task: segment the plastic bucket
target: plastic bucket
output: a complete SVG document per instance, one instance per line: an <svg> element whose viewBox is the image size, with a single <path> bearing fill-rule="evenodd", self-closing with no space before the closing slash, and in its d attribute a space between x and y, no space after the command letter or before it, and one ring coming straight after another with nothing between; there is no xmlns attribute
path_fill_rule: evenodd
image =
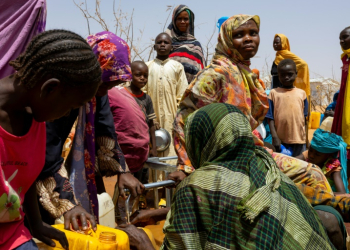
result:
<svg viewBox="0 0 350 250"><path fill-rule="evenodd" d="M224 16L220 18L219 17L217 24L218 31L220 32L221 25L229 18L228 16Z"/></svg>

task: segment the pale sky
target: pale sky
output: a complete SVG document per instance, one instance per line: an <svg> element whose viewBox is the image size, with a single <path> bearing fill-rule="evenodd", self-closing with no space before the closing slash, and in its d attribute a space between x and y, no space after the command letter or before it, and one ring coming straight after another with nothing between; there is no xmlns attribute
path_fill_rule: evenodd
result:
<svg viewBox="0 0 350 250"><path fill-rule="evenodd" d="M342 52L339 43L339 34L341 30L350 25L350 0L292 0L288 1L276 0L263 1L259 0L242 1L228 0L189 0L185 1L173 0L116 0L116 5L120 4L122 11L131 14L134 8L134 39L140 35L139 29L144 29L141 47L145 46L162 31L169 12L165 12L168 5L186 4L195 14L195 35L204 48L215 27L217 19L223 16L232 16L236 14L248 14L259 15L261 20L260 35L261 40L259 50L255 58L253 58L251 68L258 68L261 72L267 59L269 72L275 56L272 44L275 33L284 33L289 39L292 52L306 61L309 65L311 78L322 76L327 77L332 77L332 66L336 80L340 81L341 63L340 56ZM74 5L73 0L47 0L48 9L46 29L70 29L86 38L88 34L87 23L80 10ZM101 12L110 30L114 32L113 0L101 0ZM91 33L102 31L102 27L91 19L90 23ZM95 0L86 0L91 13L94 13ZM216 28L212 43L216 44L218 32ZM170 17L166 25L170 22Z"/></svg>

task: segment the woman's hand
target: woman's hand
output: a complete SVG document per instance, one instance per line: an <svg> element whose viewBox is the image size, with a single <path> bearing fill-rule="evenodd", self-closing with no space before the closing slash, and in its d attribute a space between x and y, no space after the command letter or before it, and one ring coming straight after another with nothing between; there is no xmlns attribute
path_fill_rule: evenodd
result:
<svg viewBox="0 0 350 250"><path fill-rule="evenodd" d="M188 176L182 171L176 171L171 173L170 173L167 178L169 180L173 180L175 182L175 186L176 186L186 177Z"/></svg>
<svg viewBox="0 0 350 250"><path fill-rule="evenodd" d="M136 225L134 224L141 223L147 225L155 225L156 222L159 221L166 219L167 213L169 212L170 208L160 208L162 209L148 210L139 210L132 214L130 220L131 218L131 224Z"/></svg>
<svg viewBox="0 0 350 250"><path fill-rule="evenodd" d="M46 223L42 222L39 226L36 226L32 228L32 233L33 237L39 240L49 246L54 247L56 246L55 242L51 239L54 239L58 241L64 249L69 249L69 245L65 233L52 227Z"/></svg>
<svg viewBox="0 0 350 250"><path fill-rule="evenodd" d="M82 230L86 230L88 229L88 225L87 221L88 219L90 223L93 230L96 231L97 229L95 220L93 216L87 212L84 208L79 205L68 211L64 214L64 227L66 230L70 230L70 224L72 224L72 226L73 230L78 231L80 230L78 222L79 220L82 227Z"/></svg>
<svg viewBox="0 0 350 250"><path fill-rule="evenodd" d="M281 152L281 140L276 136L277 137L272 137L272 143L276 150L276 152Z"/></svg>
<svg viewBox="0 0 350 250"><path fill-rule="evenodd" d="M129 237L130 246L135 248L138 250L154 250L154 248L150 240L145 232L141 229L139 229L133 225L120 225L117 229L124 231Z"/></svg>
<svg viewBox="0 0 350 250"><path fill-rule="evenodd" d="M119 190L120 196L121 196L125 199L126 199L126 195L125 194L124 189L129 189L132 196L133 197L137 197L137 196L142 194L144 190L144 185L139 181L130 173L122 173L124 174L119 174L118 183Z"/></svg>

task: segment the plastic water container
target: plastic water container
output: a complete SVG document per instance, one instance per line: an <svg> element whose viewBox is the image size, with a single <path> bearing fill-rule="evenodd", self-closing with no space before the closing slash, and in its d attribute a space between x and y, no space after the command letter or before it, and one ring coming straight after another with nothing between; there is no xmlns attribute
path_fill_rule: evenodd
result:
<svg viewBox="0 0 350 250"><path fill-rule="evenodd" d="M333 123L333 119L335 118L331 117L327 117L321 124L320 128L326 131L331 132L332 125Z"/></svg>
<svg viewBox="0 0 350 250"><path fill-rule="evenodd" d="M224 16L220 18L219 17L217 24L218 31L220 32L221 25L229 18L228 16Z"/></svg>
<svg viewBox="0 0 350 250"><path fill-rule="evenodd" d="M281 146L281 153L287 155L288 156L292 156L292 151L291 150L286 148L282 143Z"/></svg>
<svg viewBox="0 0 350 250"><path fill-rule="evenodd" d="M319 112L311 112L311 129L315 129L319 128L321 119L321 113Z"/></svg>
<svg viewBox="0 0 350 250"><path fill-rule="evenodd" d="M130 250L130 247L128 235L124 232L120 230L99 225L97 225L97 231L95 232L91 229L89 229L84 232L80 233L64 230L64 224L54 225L52 226L65 233L69 244L69 249L80 250ZM38 246L39 250L63 250L62 246L55 239L56 247L53 248L48 246L41 242L36 241ZM140 228L143 229L151 241L156 250L156 244L152 233L149 229L145 228ZM110 235L111 237L107 237Z"/></svg>
<svg viewBox="0 0 350 250"><path fill-rule="evenodd" d="M105 192L99 195L96 196L98 196L99 214L99 224L105 226L113 228L115 227L115 212L114 205L112 199L109 194Z"/></svg>

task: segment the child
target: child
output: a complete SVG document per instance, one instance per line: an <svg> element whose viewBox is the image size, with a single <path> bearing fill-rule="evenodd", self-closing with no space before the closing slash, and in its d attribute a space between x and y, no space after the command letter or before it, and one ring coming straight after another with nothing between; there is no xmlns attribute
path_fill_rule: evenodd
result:
<svg viewBox="0 0 350 250"><path fill-rule="evenodd" d="M188 86L184 68L181 63L168 58L172 50L172 41L170 36L165 33L160 33L156 38L154 48L157 53L156 59L153 60L146 63L149 69L149 73L148 84L144 87L144 91L151 96L155 110L156 120L155 125L157 130L161 127L168 131L172 135L173 122L176 115L178 104L181 99L184 92ZM172 156L176 156L176 154L173 141L172 141L170 146L166 151L157 154L159 157ZM176 160L167 162L171 164L176 164Z"/></svg>
<svg viewBox="0 0 350 250"><path fill-rule="evenodd" d="M51 30L36 36L29 44L25 52L9 64L18 72L0 80L0 159L1 163L0 170L0 249L37 249L30 232L24 225L25 211L33 236L54 248L55 244L51 239L57 239L64 248L68 248L68 243L65 234L42 222L38 207L35 181L45 164L46 136L45 121L53 120L62 117L72 109L82 106L94 96L100 84L101 78L101 71L99 63L87 42L77 34L63 30Z"/></svg>
<svg viewBox="0 0 350 250"><path fill-rule="evenodd" d="M330 133L321 129L317 129L314 133L309 150L304 152L295 158L307 161L316 165L320 167L327 178L328 181L334 191L342 193L349 193L348 186L347 173L346 144L341 137L333 133ZM338 152L339 154L340 162L338 159Z"/></svg>
<svg viewBox="0 0 350 250"><path fill-rule="evenodd" d="M140 90L145 87L147 83L148 79L148 67L144 62L140 61L135 61L131 64L132 76L132 80L129 86L125 88L134 98L139 105L145 116L146 121L149 127L150 139L151 144L152 148L150 150L150 157L157 157L156 141L155 136L155 128L154 121L156 118L151 97L147 94Z"/></svg>
<svg viewBox="0 0 350 250"><path fill-rule="evenodd" d="M306 139L305 128L306 118L308 110L308 103L305 91L294 87L294 83L296 79L297 75L296 65L292 59L283 59L278 66L278 74L282 86L271 90L269 97L269 110L266 116L269 120L269 124L271 132L273 145L279 153L280 151L281 142L288 149L292 151L292 156L294 157L300 155L305 150L306 144L305 146Z"/></svg>

